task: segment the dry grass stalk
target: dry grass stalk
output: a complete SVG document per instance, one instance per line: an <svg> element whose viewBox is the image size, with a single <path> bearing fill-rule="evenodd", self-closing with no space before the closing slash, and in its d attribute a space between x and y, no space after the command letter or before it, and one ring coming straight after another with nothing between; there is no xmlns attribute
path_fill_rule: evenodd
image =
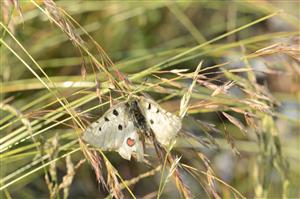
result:
<svg viewBox="0 0 300 199"><path fill-rule="evenodd" d="M184 198L189 199L193 198L193 196L187 184L183 181L181 173L179 169L180 163L179 164L180 158L176 158L175 161L171 155L169 155L168 158L171 163L170 174L174 174L172 175L174 176L177 188L179 191L179 192L183 197Z"/></svg>
<svg viewBox="0 0 300 199"><path fill-rule="evenodd" d="M247 130L245 126L236 118L228 114L229 113L222 112L223 115L233 124L238 127L241 131L241 132L246 133L247 133Z"/></svg>
<svg viewBox="0 0 300 199"><path fill-rule="evenodd" d="M59 191L58 186L59 188L58 181L56 167L56 162L52 162L49 167L48 173L47 171L45 175L45 180L49 191L50 197L52 199L56 198ZM49 159L51 160L56 159L59 151L59 145L57 136L54 136L45 146L49 152L48 151L49 157Z"/></svg>
<svg viewBox="0 0 300 199"><path fill-rule="evenodd" d="M108 175L107 178L107 184L109 188L111 194L117 199L123 199L124 197L123 193L122 192L121 186L119 182L116 173L118 172L112 166L110 162L104 159Z"/></svg>
<svg viewBox="0 0 300 199"><path fill-rule="evenodd" d="M298 37L292 39L291 43L282 43L284 42L273 44L271 45L256 51L251 55L250 56L254 55L256 56L260 56L271 55L277 53L282 53L294 58L296 60L299 62L300 62L300 38Z"/></svg>
<svg viewBox="0 0 300 199"><path fill-rule="evenodd" d="M60 183L58 188L59 190L63 189L63 198L66 199L68 198L71 185L73 181L74 177L76 173L76 171L86 160L84 159L80 160L74 167L74 165L71 159L71 157L69 154L66 158L66 161L67 173L63 178L62 182Z"/></svg>
<svg viewBox="0 0 300 199"><path fill-rule="evenodd" d="M214 182L214 178L211 177L216 175L214 173L214 172L210 164L210 162L208 158L202 153L197 153L198 156L203 162L207 171L206 170L207 175L206 175L209 189L211 192L211 194L215 197L213 198L219 199L221 198L218 194L216 190Z"/></svg>
<svg viewBox="0 0 300 199"><path fill-rule="evenodd" d="M86 147L86 146L80 139L81 144L81 148L86 158L89 162L94 170L96 177L98 183L101 183L108 191L108 187L105 180L104 179L102 172L102 167L101 163L102 159L101 158L98 154L97 151L92 151Z"/></svg>
<svg viewBox="0 0 300 199"><path fill-rule="evenodd" d="M193 90L193 89L196 84L198 78L198 74L200 70L202 65L202 60L198 65L194 73L193 78L192 84L190 86L188 90L183 96L180 103L180 112L179 114L180 118L183 118L186 114L188 110L189 106L189 104Z"/></svg>

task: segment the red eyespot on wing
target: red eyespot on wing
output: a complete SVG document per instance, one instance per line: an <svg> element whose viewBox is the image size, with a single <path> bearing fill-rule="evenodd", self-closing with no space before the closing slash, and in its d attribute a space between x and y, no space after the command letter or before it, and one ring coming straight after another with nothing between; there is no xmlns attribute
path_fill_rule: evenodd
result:
<svg viewBox="0 0 300 199"><path fill-rule="evenodd" d="M126 142L128 146L132 147L135 143L135 140L130 138L128 138Z"/></svg>

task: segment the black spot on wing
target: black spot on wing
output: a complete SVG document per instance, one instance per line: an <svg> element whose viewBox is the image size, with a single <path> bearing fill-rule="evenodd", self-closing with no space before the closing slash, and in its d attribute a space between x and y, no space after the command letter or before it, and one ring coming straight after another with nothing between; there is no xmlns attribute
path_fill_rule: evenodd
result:
<svg viewBox="0 0 300 199"><path fill-rule="evenodd" d="M148 106L148 110L152 109L151 108L151 104L149 102Z"/></svg>
<svg viewBox="0 0 300 199"><path fill-rule="evenodd" d="M114 115L117 116L119 115L118 111L114 109L113 112Z"/></svg>
<svg viewBox="0 0 300 199"><path fill-rule="evenodd" d="M101 131L101 127L99 127L99 131Z"/></svg>
<svg viewBox="0 0 300 199"><path fill-rule="evenodd" d="M106 117L104 117L105 122L106 121L108 121L110 120Z"/></svg>
<svg viewBox="0 0 300 199"><path fill-rule="evenodd" d="M150 123L153 124L155 122L151 119L150 118Z"/></svg>
<svg viewBox="0 0 300 199"><path fill-rule="evenodd" d="M157 109L156 113L159 113L159 109Z"/></svg>
<svg viewBox="0 0 300 199"><path fill-rule="evenodd" d="M119 124L118 127L119 130L122 130L123 128L121 124Z"/></svg>

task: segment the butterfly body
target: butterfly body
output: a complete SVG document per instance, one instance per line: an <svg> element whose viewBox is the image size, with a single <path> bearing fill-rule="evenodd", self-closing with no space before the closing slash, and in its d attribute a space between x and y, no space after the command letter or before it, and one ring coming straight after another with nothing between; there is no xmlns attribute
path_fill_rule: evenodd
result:
<svg viewBox="0 0 300 199"><path fill-rule="evenodd" d="M132 100L125 105L128 106L128 110L129 114L132 118L134 125L142 134L147 134L147 136L149 136L148 132L149 132L150 129L149 129L144 115L143 115L137 99L134 99Z"/></svg>
<svg viewBox="0 0 300 199"><path fill-rule="evenodd" d="M130 160L132 153L136 153L139 161L143 160L144 146L144 140L154 136L159 143L165 146L176 136L181 127L181 120L176 116L164 110L156 103L152 100L144 97L135 97L125 102L120 103L112 107L100 118L96 122L92 123L88 129L83 133L83 140L92 145L103 149L104 150L116 150L124 158Z"/></svg>

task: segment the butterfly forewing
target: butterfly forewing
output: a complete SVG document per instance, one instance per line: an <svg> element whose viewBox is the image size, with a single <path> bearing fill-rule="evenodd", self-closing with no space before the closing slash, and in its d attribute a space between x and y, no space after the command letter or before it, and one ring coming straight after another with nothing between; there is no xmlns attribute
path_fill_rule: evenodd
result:
<svg viewBox="0 0 300 199"><path fill-rule="evenodd" d="M91 125L83 134L83 140L92 145L100 148L104 150L110 149L118 151L121 156L126 159L130 159L133 152L140 154L144 153L140 148L141 143L138 139L137 131L133 123L132 118L128 114L128 108L125 103L121 103L109 109L100 119L93 123ZM140 157L141 155L137 156Z"/></svg>
<svg viewBox="0 0 300 199"><path fill-rule="evenodd" d="M155 102L153 100L142 97L141 97L139 101L140 105L147 122L147 124L152 130L155 135L155 136L158 141L159 142L164 145L168 145L172 139L176 136L178 132L181 128L181 120L176 116L170 113L163 109Z"/></svg>

